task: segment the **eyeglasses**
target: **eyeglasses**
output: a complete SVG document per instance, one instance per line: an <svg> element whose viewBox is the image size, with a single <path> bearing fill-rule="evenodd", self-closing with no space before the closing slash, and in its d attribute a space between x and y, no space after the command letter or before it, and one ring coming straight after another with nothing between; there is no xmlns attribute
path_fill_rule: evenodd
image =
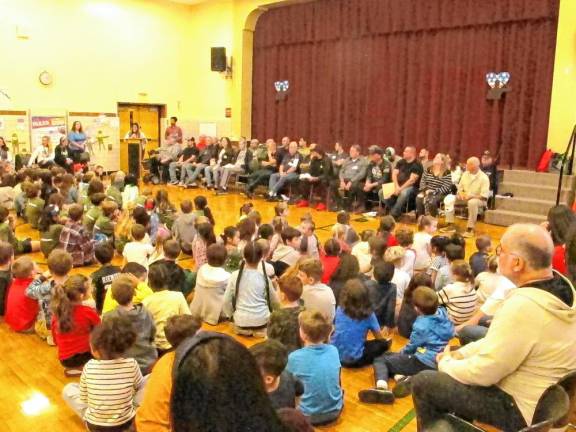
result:
<svg viewBox="0 0 576 432"><path fill-rule="evenodd" d="M518 258L522 258L521 256L515 253L511 252L503 251L502 246L500 243L495 249L495 255L499 257L502 253L509 255L512 255Z"/></svg>

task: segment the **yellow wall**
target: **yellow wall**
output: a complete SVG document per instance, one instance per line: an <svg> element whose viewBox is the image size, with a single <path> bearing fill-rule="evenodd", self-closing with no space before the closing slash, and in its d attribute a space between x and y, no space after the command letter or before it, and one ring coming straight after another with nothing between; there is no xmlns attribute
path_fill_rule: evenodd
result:
<svg viewBox="0 0 576 432"><path fill-rule="evenodd" d="M558 152L564 152L566 148L572 129L576 123L576 106L575 102L576 94L576 0L561 0L554 69L552 96L548 137L548 147Z"/></svg>
<svg viewBox="0 0 576 432"><path fill-rule="evenodd" d="M141 102L167 104L169 115L177 115L187 135L197 135L199 122L216 122L219 134L250 136L251 122L251 35L258 16L271 4L279 0L211 0L192 6L156 0L0 0L0 51L3 63L0 73L0 89L6 89L12 98L10 106L0 104L0 108L29 109L36 111L54 110L115 112L117 102ZM549 144L554 150L564 148L576 116L572 98L576 91L576 0L561 0L561 4L550 119ZM222 73L210 72L210 49L214 46L226 46L228 57L233 56L233 79L225 79ZM43 70L49 70L54 76L54 84L47 88L40 85L37 75ZM225 119L226 107L232 108L232 119ZM17 27L29 38L17 39Z"/></svg>

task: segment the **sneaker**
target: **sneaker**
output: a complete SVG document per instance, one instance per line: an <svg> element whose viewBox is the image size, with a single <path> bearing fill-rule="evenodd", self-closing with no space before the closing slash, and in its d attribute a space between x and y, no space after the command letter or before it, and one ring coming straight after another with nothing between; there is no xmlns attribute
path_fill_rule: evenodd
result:
<svg viewBox="0 0 576 432"><path fill-rule="evenodd" d="M316 206L316 210L319 211L325 211L327 209L325 204L324 203L320 203Z"/></svg>
<svg viewBox="0 0 576 432"><path fill-rule="evenodd" d="M170 181L169 185L174 186L178 185L178 181Z"/></svg>
<svg viewBox="0 0 576 432"><path fill-rule="evenodd" d="M185 187L186 186L184 182L179 182L178 185L180 187Z"/></svg>
<svg viewBox="0 0 576 432"><path fill-rule="evenodd" d="M289 197L283 194L281 194L280 197L282 201L289 201L290 199Z"/></svg>
<svg viewBox="0 0 576 432"><path fill-rule="evenodd" d="M475 234L474 230L470 229L468 229L461 235L465 238L471 238L475 236Z"/></svg>
<svg viewBox="0 0 576 432"><path fill-rule="evenodd" d="M411 377L404 377L404 378L398 381L395 387L392 392L395 397L398 398L402 398L406 397L410 395L412 391L412 381Z"/></svg>
<svg viewBox="0 0 576 432"><path fill-rule="evenodd" d="M307 200L301 199L296 203L296 207L299 208L307 207L309 206L309 202Z"/></svg>
<svg viewBox="0 0 576 432"><path fill-rule="evenodd" d="M375 404L391 404L395 401L395 397L392 391L381 389L375 388L373 389L363 390L358 393L359 400L364 403Z"/></svg>
<svg viewBox="0 0 576 432"><path fill-rule="evenodd" d="M185 187L190 188L197 188L198 186L199 185L195 182L194 182L187 184L187 186Z"/></svg>

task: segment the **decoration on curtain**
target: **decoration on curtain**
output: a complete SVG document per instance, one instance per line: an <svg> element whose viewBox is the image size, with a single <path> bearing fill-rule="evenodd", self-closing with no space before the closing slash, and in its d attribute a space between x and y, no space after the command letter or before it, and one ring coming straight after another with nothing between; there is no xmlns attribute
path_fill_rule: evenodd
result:
<svg viewBox="0 0 576 432"><path fill-rule="evenodd" d="M486 99L491 100L500 100L504 94L510 91L510 88L506 87L506 86L509 81L511 76L509 72L501 72L497 73L493 72L486 73L486 82L490 88L488 91Z"/></svg>
<svg viewBox="0 0 576 432"><path fill-rule="evenodd" d="M276 101L280 101L285 100L289 89L289 82L288 80L284 80L282 81L276 81L274 84L277 93L276 96Z"/></svg>

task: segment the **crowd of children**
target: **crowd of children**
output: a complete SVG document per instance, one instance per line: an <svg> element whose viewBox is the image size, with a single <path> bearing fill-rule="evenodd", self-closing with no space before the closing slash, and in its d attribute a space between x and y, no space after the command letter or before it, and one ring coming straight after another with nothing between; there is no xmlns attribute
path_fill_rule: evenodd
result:
<svg viewBox="0 0 576 432"><path fill-rule="evenodd" d="M226 227L220 237L215 234L215 218L204 195L182 201L178 213L165 190L140 192L133 178L118 172L106 179L91 171L75 177L56 168L51 171L28 169L22 174L21 190L17 195L15 211L40 234L41 242L16 238L13 218L6 207L0 207L0 313L15 332L34 332L55 346L67 376L80 376L80 383L66 386L63 397L92 430L128 430L135 421L139 430L170 431L170 393L174 348L198 332L201 321L211 325L230 320L235 334L268 339L251 349L274 410L297 408L313 426L337 420L344 406L340 369L374 366L375 388L362 390L357 397L365 403L389 403L410 393L410 377L423 370L437 368L435 359L457 332L477 323L481 304L491 305L481 317L494 312L494 286L510 287L498 280L489 237L481 236L476 241L478 252L464 262L465 241L460 235L436 235L437 220L425 215L418 220L418 232L396 226L392 216L382 216L376 230L355 231L346 212L339 213L330 238L322 244L316 235L314 221L307 213L296 228L288 223L288 205L276 204L274 218L268 225L252 204L241 206L239 224ZM47 257L48 270L42 274L26 253L39 250ZM410 340L400 352L390 353L392 333L396 331ZM194 271L184 270L176 261L181 253L193 255ZM70 273L74 267L100 264L90 277ZM122 268L111 264L116 253L123 258ZM397 383L389 392L389 379Z"/></svg>

